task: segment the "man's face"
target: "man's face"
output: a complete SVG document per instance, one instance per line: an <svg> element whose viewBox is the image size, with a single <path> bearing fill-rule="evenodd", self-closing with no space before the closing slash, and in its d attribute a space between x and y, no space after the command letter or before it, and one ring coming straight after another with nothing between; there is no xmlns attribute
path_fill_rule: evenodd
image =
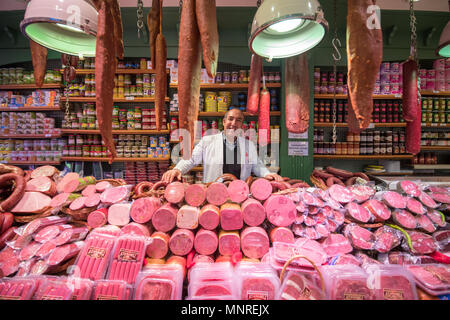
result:
<svg viewBox="0 0 450 320"><path fill-rule="evenodd" d="M232 109L232 110L228 112L227 116L223 119L223 124L225 132L227 135L229 134L233 135L236 131L237 130L242 129L243 122L244 118L242 112L236 109Z"/></svg>

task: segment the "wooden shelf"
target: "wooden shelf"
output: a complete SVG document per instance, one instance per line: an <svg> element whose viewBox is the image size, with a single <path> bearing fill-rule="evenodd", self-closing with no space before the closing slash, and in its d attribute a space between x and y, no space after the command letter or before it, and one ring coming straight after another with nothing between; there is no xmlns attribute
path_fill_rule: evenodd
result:
<svg viewBox="0 0 450 320"><path fill-rule="evenodd" d="M169 161L171 157L166 157L168 158L160 158L156 159L152 158L115 158L113 162L154 162ZM77 161L96 162L108 162L110 158L106 157L61 157L61 161Z"/></svg>
<svg viewBox="0 0 450 320"><path fill-rule="evenodd" d="M1 163L3 163L15 165L58 165L61 163L57 161L37 161L33 162L27 161L13 161L5 162L7 161L3 162Z"/></svg>
<svg viewBox="0 0 450 320"><path fill-rule="evenodd" d="M221 90L226 89L233 90L244 89L248 89L248 83L215 83L213 84L202 84L200 85L200 89L204 89ZM269 88L279 88L281 87L281 83L266 83L266 87ZM178 88L178 84L170 84L169 87L172 88Z"/></svg>
<svg viewBox="0 0 450 320"><path fill-rule="evenodd" d="M404 122L400 122L398 123L371 123L371 125L369 125L369 129L372 127L406 127L406 123ZM333 127L333 123L331 123L325 122L327 123L319 122L315 122L314 125L314 127ZM348 124L346 123L336 123L336 126L339 127L348 127Z"/></svg>
<svg viewBox="0 0 450 320"><path fill-rule="evenodd" d="M429 169L438 170L450 170L450 164L433 164L435 165L427 164L417 164L412 167L416 170L421 170L421 169L425 170Z"/></svg>
<svg viewBox="0 0 450 320"><path fill-rule="evenodd" d="M380 99L384 100L385 99L392 99L390 100L402 99L402 96L400 95L395 95L391 94L393 95L373 95L372 98L376 100ZM333 99L334 95L332 94L314 94L314 99ZM336 99L347 99L349 95L345 94L336 94Z"/></svg>
<svg viewBox="0 0 450 320"><path fill-rule="evenodd" d="M446 97L450 97L450 91L436 92L438 91L430 91L422 90L421 93L422 96L437 96Z"/></svg>
<svg viewBox="0 0 450 320"><path fill-rule="evenodd" d="M38 89L36 90L43 89L62 88L64 87L64 85L60 83L49 83L45 84L41 87L40 88L35 85L37 84L14 84L0 85L0 90L14 90L33 89Z"/></svg>
<svg viewBox="0 0 450 320"><path fill-rule="evenodd" d="M158 135L163 135L168 134L171 132L168 130L159 130L161 131L153 130L112 130L113 135L114 134L137 134ZM100 134L100 130L97 129L93 130L87 130L79 129L81 130L69 129L63 129L61 130L62 134Z"/></svg>
<svg viewBox="0 0 450 320"><path fill-rule="evenodd" d="M150 69L116 69L116 74L151 74L156 73L156 70ZM95 74L95 69L76 69L76 74L81 75L91 74ZM166 72L169 73L171 69L167 69ZM63 69L60 69L60 72L63 73Z"/></svg>
<svg viewBox="0 0 450 320"><path fill-rule="evenodd" d="M421 124L422 128L450 128L450 123L423 123Z"/></svg>
<svg viewBox="0 0 450 320"><path fill-rule="evenodd" d="M421 151L450 151L450 146L421 146Z"/></svg>
<svg viewBox="0 0 450 320"><path fill-rule="evenodd" d="M0 107L0 111L9 112L17 112L21 111L26 112L30 112L49 111L61 111L60 107L56 107L45 106L41 107Z"/></svg>
<svg viewBox="0 0 450 320"><path fill-rule="evenodd" d="M414 173L413 171L395 172L378 172L380 173L374 172L367 172L365 171L364 173L370 176L402 176L413 175Z"/></svg>
<svg viewBox="0 0 450 320"><path fill-rule="evenodd" d="M201 117L223 117L225 114L225 112L199 112L198 116ZM282 112L278 111L271 111L270 114L270 116L280 116ZM244 112L244 116L249 117L257 117L257 115L253 116L246 112ZM178 116L178 112L170 112L169 115L172 116Z"/></svg>
<svg viewBox="0 0 450 320"><path fill-rule="evenodd" d="M321 159L340 159L361 160L373 160L380 159L397 160L408 159L412 159L413 155L314 155L314 158Z"/></svg>
<svg viewBox="0 0 450 320"><path fill-rule="evenodd" d="M44 139L59 138L62 136L60 135L54 135L50 134L40 135L33 134L21 135L1 135L0 133L0 138L3 139Z"/></svg>
<svg viewBox="0 0 450 320"><path fill-rule="evenodd" d="M193 167L190 171L195 172L201 172L203 171L203 167L201 166L195 166L197 167ZM169 165L169 170L174 168L175 166L176 165L171 165L170 167Z"/></svg>
<svg viewBox="0 0 450 320"><path fill-rule="evenodd" d="M134 97L130 98L117 98L113 99L114 104L115 103L153 103L155 102L155 98L151 97ZM90 102L95 103L96 101L96 97L69 97L69 102ZM65 102L65 98L63 96L60 100L61 102ZM170 98L166 97L164 101L169 102Z"/></svg>

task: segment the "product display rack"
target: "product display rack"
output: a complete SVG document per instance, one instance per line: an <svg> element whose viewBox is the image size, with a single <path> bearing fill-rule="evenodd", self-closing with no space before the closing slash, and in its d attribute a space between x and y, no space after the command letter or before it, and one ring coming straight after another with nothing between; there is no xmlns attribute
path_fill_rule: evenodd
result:
<svg viewBox="0 0 450 320"><path fill-rule="evenodd" d="M157 162L166 161L170 160L170 157L162 158L126 158L122 157L120 158L115 158L113 162ZM110 158L106 157L61 157L61 161L78 161L97 162L108 162Z"/></svg>
<svg viewBox="0 0 450 320"><path fill-rule="evenodd" d="M45 83L42 87L38 87L36 84L14 84L0 85L0 90L18 90L35 89L39 90L40 89L45 89L64 88L63 84L59 83Z"/></svg>
<svg viewBox="0 0 450 320"><path fill-rule="evenodd" d="M169 134L169 130L159 130L161 131L153 130L112 130L113 135L114 134L133 134L154 135L164 135ZM100 130L98 129L93 130L87 129L86 130L82 129L63 129L61 130L62 134L100 134Z"/></svg>

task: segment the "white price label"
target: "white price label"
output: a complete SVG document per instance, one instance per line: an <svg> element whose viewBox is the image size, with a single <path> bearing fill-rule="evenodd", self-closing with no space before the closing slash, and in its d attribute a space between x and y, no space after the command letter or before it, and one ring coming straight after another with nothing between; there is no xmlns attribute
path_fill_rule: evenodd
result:
<svg viewBox="0 0 450 320"><path fill-rule="evenodd" d="M373 122L369 124L368 128L371 129L375 128L375 124Z"/></svg>
<svg viewBox="0 0 450 320"><path fill-rule="evenodd" d="M134 100L134 97L133 96L132 96L125 97L125 100L130 100L130 101Z"/></svg>

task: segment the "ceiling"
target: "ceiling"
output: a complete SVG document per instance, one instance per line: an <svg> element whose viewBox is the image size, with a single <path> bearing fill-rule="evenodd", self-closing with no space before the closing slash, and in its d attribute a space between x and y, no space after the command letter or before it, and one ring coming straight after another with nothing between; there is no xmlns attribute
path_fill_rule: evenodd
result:
<svg viewBox="0 0 450 320"><path fill-rule="evenodd" d="M420 0L414 3L415 10L424 11L438 11L442 12L449 11L449 0ZM409 0L379 0L375 2L384 10L409 10ZM216 5L222 7L256 7L257 0L216 0ZM0 6L0 11L17 10L25 10L27 0L10 0L8 1L1 1ZM123 7L137 7L137 0L119 0L120 6ZM179 0L164 0L164 7L175 7L179 6ZM143 0L144 7L151 7L152 0ZM323 1L332 1L330 0L320 0ZM344 0L335 0L339 2Z"/></svg>

